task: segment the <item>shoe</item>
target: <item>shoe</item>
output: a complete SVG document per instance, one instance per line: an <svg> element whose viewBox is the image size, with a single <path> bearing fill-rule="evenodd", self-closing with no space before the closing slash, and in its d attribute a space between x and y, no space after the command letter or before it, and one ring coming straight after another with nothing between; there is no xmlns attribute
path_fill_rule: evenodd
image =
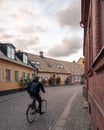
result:
<svg viewBox="0 0 104 130"><path fill-rule="evenodd" d="M40 115L44 114L44 112L40 112Z"/></svg>

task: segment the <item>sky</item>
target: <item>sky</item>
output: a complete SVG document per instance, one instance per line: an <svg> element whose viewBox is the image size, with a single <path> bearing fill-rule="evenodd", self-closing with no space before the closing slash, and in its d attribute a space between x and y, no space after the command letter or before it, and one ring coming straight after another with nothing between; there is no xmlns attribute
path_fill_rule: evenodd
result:
<svg viewBox="0 0 104 130"><path fill-rule="evenodd" d="M26 52L38 55L40 51L44 51L43 52L44 57L61 60L73 62L74 61L78 61L80 57L83 57L83 28L80 27L81 15L81 0L0 0L0 42L5 43L12 43L16 48L16 50L20 50Z"/></svg>

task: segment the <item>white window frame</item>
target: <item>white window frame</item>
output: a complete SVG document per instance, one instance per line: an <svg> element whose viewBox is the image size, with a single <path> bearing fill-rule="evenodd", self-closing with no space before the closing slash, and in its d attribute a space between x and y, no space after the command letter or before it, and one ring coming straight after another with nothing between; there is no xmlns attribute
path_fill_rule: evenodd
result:
<svg viewBox="0 0 104 130"><path fill-rule="evenodd" d="M5 78L6 82L11 82L12 80L12 72L10 68L5 68ZM10 75L8 76L6 72L6 70L10 70ZM7 75L8 77L10 79L7 79Z"/></svg>
<svg viewBox="0 0 104 130"><path fill-rule="evenodd" d="M23 54L23 63L27 64L27 59L28 61L27 55Z"/></svg>
<svg viewBox="0 0 104 130"><path fill-rule="evenodd" d="M15 59L15 50L9 46L7 46L7 56L12 59Z"/></svg>
<svg viewBox="0 0 104 130"><path fill-rule="evenodd" d="M26 72L22 72L22 76L25 80L26 76Z"/></svg>
<svg viewBox="0 0 104 130"><path fill-rule="evenodd" d="M15 82L18 82L19 80L19 71L18 70L14 70L14 77ZM16 73L15 72L18 72L17 80L16 77Z"/></svg>

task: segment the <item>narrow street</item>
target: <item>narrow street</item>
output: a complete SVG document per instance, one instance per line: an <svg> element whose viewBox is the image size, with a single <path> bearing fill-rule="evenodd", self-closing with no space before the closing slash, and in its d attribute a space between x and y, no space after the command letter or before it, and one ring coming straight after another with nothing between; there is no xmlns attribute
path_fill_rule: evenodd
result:
<svg viewBox="0 0 104 130"><path fill-rule="evenodd" d="M50 127L52 127L57 119L61 114L64 108L67 104L71 97L78 91L83 88L80 86L72 86L74 85L70 86L52 87L47 87L46 89L46 93L41 96L47 100L48 107L47 105L47 112L43 115L37 115L36 120L36 121L31 124L28 123L26 119L26 110L29 103L31 103L32 100L27 93L28 92L22 92L5 96L0 97L0 130L49 130Z"/></svg>

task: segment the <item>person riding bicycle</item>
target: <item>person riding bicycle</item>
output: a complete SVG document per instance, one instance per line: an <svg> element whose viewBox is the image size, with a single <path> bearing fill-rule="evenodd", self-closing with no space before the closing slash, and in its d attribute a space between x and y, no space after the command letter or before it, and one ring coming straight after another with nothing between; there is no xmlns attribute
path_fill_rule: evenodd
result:
<svg viewBox="0 0 104 130"><path fill-rule="evenodd" d="M41 114L45 113L44 112L43 113L41 109L42 107L42 99L40 95L40 91L43 91L41 92L45 93L45 90L43 85L40 81L39 83L39 77L37 77L39 76L35 77L31 83L31 89L33 89L33 94L32 92L30 96L35 97L39 104L38 109L39 107L39 113Z"/></svg>

